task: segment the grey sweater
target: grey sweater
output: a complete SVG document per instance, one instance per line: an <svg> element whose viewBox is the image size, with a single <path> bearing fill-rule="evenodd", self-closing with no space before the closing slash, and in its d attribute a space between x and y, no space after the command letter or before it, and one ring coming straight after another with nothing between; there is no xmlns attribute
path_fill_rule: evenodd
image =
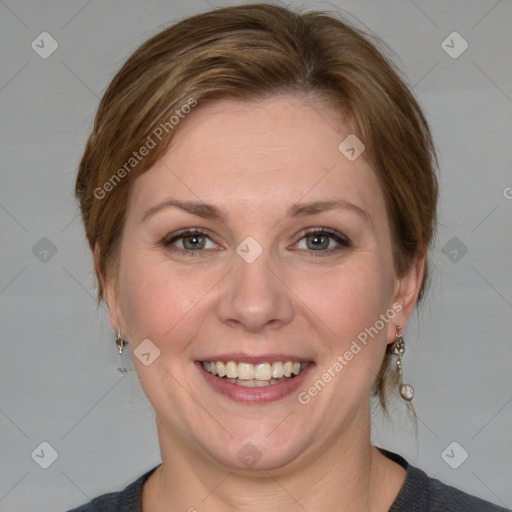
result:
<svg viewBox="0 0 512 512"><path fill-rule="evenodd" d="M426 473L419 469L412 466L401 456L392 452L379 448L382 453L402 466L406 471L405 481L389 512L510 512L510 510L480 499L447 485L436 479L428 477ZM89 503L67 512L142 512L141 504L142 488L144 483L154 471L156 467L140 477L134 482L127 486L123 491L105 494L94 499Z"/></svg>

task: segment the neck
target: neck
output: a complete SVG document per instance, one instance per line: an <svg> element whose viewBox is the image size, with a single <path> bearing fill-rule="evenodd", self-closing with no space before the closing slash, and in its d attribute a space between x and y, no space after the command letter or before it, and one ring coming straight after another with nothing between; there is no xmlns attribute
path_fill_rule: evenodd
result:
<svg viewBox="0 0 512 512"><path fill-rule="evenodd" d="M173 504L172 510L193 512L205 509L214 512L251 512L255 510L265 510L269 512L288 510L336 510L342 512L388 512L405 478L405 470L381 454L370 442L369 414L362 429L360 420L352 422L353 428L346 429L343 433L335 432L323 439L321 444L302 456L301 461L267 471L238 471L219 464L203 452L199 452L187 439L176 439L161 421L157 421L163 463L150 477L143 489L143 512L169 511L169 504Z"/></svg>

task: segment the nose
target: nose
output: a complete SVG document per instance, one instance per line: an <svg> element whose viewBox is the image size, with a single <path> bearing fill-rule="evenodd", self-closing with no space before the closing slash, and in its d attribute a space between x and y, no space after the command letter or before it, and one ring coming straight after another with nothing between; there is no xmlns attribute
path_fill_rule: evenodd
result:
<svg viewBox="0 0 512 512"><path fill-rule="evenodd" d="M254 261L249 263L237 254L233 254L234 266L223 281L223 287L218 306L218 314L220 319L232 327L239 327L252 333L276 329L290 323L294 315L293 299L293 293L287 285L277 262L272 262L269 252L264 250L262 254Z"/></svg>

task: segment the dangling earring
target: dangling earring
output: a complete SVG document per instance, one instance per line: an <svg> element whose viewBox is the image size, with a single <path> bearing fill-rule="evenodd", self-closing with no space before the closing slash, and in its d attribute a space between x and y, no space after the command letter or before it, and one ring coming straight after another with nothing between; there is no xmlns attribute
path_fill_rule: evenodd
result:
<svg viewBox="0 0 512 512"><path fill-rule="evenodd" d="M400 333L401 327L397 325L396 330L395 340L390 348L392 354L397 357L396 366L397 371L399 378L399 390L401 397L405 400L409 402L413 399L414 394L414 390L412 386L408 384L403 384L402 359L401 361L403 355L405 351L405 345L403 337Z"/></svg>
<svg viewBox="0 0 512 512"><path fill-rule="evenodd" d="M123 339L119 328L116 336L115 343L117 347L119 356L118 357L120 366L117 367L117 369L121 374L126 375L126 373L130 371L134 371L134 369L125 365L122 361L122 356L124 345L129 343Z"/></svg>
<svg viewBox="0 0 512 512"><path fill-rule="evenodd" d="M125 343L126 343L124 339L122 338L120 329L118 329L118 331L115 342L118 350L119 354L122 354Z"/></svg>

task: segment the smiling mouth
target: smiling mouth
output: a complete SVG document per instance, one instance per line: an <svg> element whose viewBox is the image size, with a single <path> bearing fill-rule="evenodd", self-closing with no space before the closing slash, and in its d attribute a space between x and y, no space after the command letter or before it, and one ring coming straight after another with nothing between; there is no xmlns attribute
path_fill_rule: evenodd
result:
<svg viewBox="0 0 512 512"><path fill-rule="evenodd" d="M205 371L215 376L226 380L236 385L246 387L264 387L273 385L290 380L301 374L308 366L309 362L278 361L271 363L268 362L255 364L231 361L224 362L220 361L203 361L201 364Z"/></svg>

